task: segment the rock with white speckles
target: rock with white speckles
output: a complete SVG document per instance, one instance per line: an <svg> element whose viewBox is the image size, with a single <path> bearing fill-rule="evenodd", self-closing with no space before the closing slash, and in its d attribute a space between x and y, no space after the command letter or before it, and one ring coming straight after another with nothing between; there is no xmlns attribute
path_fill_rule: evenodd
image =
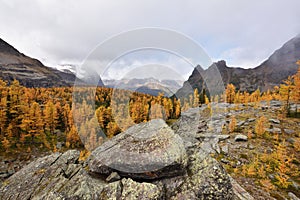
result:
<svg viewBox="0 0 300 200"><path fill-rule="evenodd" d="M156 119L148 122L135 125L131 127L127 130L108 141L93 151L89 160L89 167L91 172L101 174L108 175L114 171L118 172L122 177L126 177L142 179L156 179L164 177L172 177L184 173L187 162L187 154L182 140L179 135L175 134L173 130L161 119Z"/></svg>

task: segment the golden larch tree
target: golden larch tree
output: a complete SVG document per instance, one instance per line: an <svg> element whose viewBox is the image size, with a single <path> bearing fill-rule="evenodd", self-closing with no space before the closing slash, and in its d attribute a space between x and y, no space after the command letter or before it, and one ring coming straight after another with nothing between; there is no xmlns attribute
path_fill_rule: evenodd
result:
<svg viewBox="0 0 300 200"><path fill-rule="evenodd" d="M58 116L57 109L52 100L50 100L46 103L44 111L44 117L45 127L46 131L48 131L53 134L58 122Z"/></svg>
<svg viewBox="0 0 300 200"><path fill-rule="evenodd" d="M228 84L225 91L226 98L226 102L231 104L234 103L235 95L235 91L236 89L234 85L232 84Z"/></svg>

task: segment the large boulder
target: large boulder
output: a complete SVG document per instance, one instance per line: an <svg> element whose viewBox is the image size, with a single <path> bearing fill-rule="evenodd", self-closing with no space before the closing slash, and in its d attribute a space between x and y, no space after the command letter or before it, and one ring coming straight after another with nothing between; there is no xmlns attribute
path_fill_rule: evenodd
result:
<svg viewBox="0 0 300 200"><path fill-rule="evenodd" d="M108 175L116 170L122 177L129 177L139 179L156 179L158 178L175 176L184 173L187 162L187 156L182 139L161 119L156 119L149 122L138 124L129 128L129 129L106 142L92 152L89 161L89 167L91 172L94 173Z"/></svg>

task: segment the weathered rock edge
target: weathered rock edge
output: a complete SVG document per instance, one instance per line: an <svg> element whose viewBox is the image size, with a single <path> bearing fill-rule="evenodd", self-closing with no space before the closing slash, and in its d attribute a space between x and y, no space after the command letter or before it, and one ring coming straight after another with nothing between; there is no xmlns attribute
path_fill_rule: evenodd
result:
<svg viewBox="0 0 300 200"><path fill-rule="evenodd" d="M182 140L180 136L174 133L174 131L161 119L156 119L145 123L141 123L131 127L129 129L106 142L94 150L91 155L88 162L90 171L96 173L107 175L115 171L122 176L137 179L156 179L166 177L171 177L184 174L186 170L187 160L187 154Z"/></svg>

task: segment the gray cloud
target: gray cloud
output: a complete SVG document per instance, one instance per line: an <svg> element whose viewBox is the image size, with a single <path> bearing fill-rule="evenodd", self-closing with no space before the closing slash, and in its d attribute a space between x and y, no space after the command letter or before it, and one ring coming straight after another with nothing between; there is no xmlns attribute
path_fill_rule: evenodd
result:
<svg viewBox="0 0 300 200"><path fill-rule="evenodd" d="M300 32L299 14L300 0L257 0L249 1L233 0L221 1L217 0L203 1L192 0L186 1L170 1L147 0L143 1L133 0L112 1L104 0L81 0L77 1L65 0L30 0L26 1L18 0L0 0L0 37L8 42L27 55L38 58L45 63L51 65L66 63L81 63L91 50L97 45L113 35L131 29L142 27L161 27L176 30L190 37L203 47L214 60L221 59L226 59L231 66L252 67L257 65L265 59L285 42Z"/></svg>

